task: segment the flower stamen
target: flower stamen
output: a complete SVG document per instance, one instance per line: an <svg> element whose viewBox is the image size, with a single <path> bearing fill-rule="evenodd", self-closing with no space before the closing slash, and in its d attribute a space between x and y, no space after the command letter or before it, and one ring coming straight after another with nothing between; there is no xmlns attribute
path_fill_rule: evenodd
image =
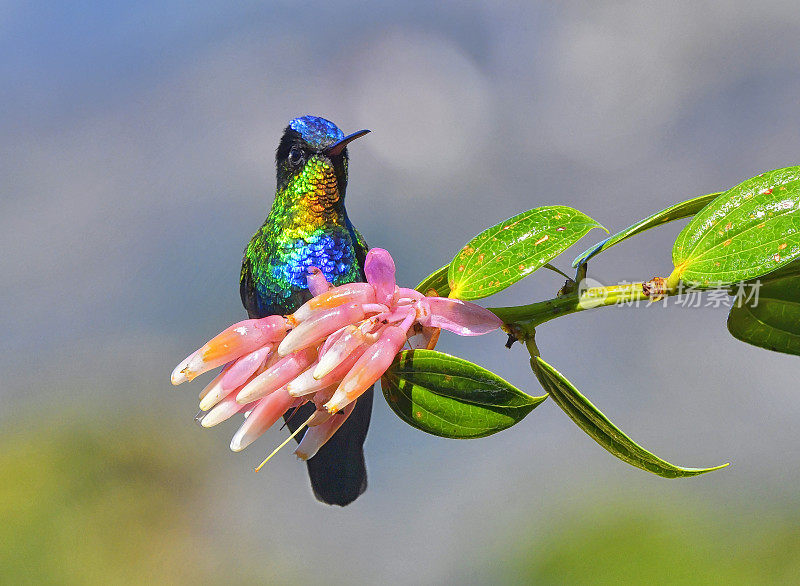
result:
<svg viewBox="0 0 800 586"><path fill-rule="evenodd" d="M301 431L307 427L314 417L313 413L312 416L298 427L295 431L271 452L255 469L255 472L259 472L266 463L276 454L288 443L298 435Z"/></svg>

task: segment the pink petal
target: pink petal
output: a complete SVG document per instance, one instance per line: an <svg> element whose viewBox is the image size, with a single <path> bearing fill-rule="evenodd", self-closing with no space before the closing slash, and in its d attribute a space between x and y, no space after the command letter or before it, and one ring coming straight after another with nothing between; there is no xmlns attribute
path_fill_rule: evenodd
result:
<svg viewBox="0 0 800 586"><path fill-rule="evenodd" d="M262 372L277 361L277 357L270 354L268 345L249 354L226 366L224 370L206 387L200 395L200 410L207 411L232 392L238 393L254 376Z"/></svg>
<svg viewBox="0 0 800 586"><path fill-rule="evenodd" d="M196 355L200 352L196 350L177 365L171 374L171 383L176 386L190 380L196 376L192 374L190 379L189 365L194 363Z"/></svg>
<svg viewBox="0 0 800 586"><path fill-rule="evenodd" d="M361 344L340 361L332 370L325 375L319 378L314 378L315 370L318 363L316 363L293 380L286 386L288 392L293 396L297 397L309 394L339 383L342 378L350 369L360 357L366 349L366 345Z"/></svg>
<svg viewBox="0 0 800 586"><path fill-rule="evenodd" d="M199 399L203 400L203 399L211 394L215 394L219 396L217 401L226 395L228 393L222 391L222 381L224 377L233 365L233 362L225 365L212 381L207 384L199 394Z"/></svg>
<svg viewBox="0 0 800 586"><path fill-rule="evenodd" d="M301 306L292 316L296 321L301 322L310 318L318 312L340 306L349 303L372 303L375 299L375 291L373 287L367 283L356 282L335 287L314 297Z"/></svg>
<svg viewBox="0 0 800 586"><path fill-rule="evenodd" d="M316 353L314 349L308 349L287 355L279 360L244 386L237 396L237 401L242 404L247 403L265 396L282 387L295 378L309 366L316 359Z"/></svg>
<svg viewBox="0 0 800 586"><path fill-rule="evenodd" d="M365 261L364 269L367 280L375 289L376 297L376 301L385 305L390 305L393 300L396 288L395 273L395 264L389 252L384 249L378 248L373 248L367 254Z"/></svg>
<svg viewBox="0 0 800 586"><path fill-rule="evenodd" d="M327 280L323 272L318 268L313 266L308 268L307 275L307 286L311 294L315 297L329 290L332 286Z"/></svg>
<svg viewBox="0 0 800 586"><path fill-rule="evenodd" d="M231 389L243 385L267 359L271 350L271 346L264 346L236 360L231 367L225 374L222 381L224 388Z"/></svg>
<svg viewBox="0 0 800 586"><path fill-rule="evenodd" d="M336 342L344 335L356 326L349 324L329 335L325 340L320 348L319 353L320 357Z"/></svg>
<svg viewBox="0 0 800 586"><path fill-rule="evenodd" d="M390 311L388 306L383 304L375 303L366 303L361 306L366 314L370 313L374 314L378 314L387 313Z"/></svg>
<svg viewBox="0 0 800 586"><path fill-rule="evenodd" d="M346 420L355 407L355 401L349 405L340 413L334 414L325 422L307 429L302 439L295 452L298 457L303 460L307 460L313 457L326 442L330 439Z"/></svg>
<svg viewBox="0 0 800 586"><path fill-rule="evenodd" d="M285 389L281 389L260 400L253 409L245 421L233 436L230 446L231 450L237 452L243 450L264 433L270 427L286 412L294 406L304 402L288 395Z"/></svg>
<svg viewBox="0 0 800 586"><path fill-rule="evenodd" d="M232 391L235 387L225 387L224 382L225 375L227 374L232 366L230 363L206 386L200 394L200 403L199 408L204 411L208 411Z"/></svg>
<svg viewBox="0 0 800 586"><path fill-rule="evenodd" d="M278 347L278 355L284 356L293 352L315 345L329 335L346 325L363 319L365 314L361 303L351 303L317 313L310 318L302 322L285 337Z"/></svg>
<svg viewBox="0 0 800 586"><path fill-rule="evenodd" d="M380 314L375 319L381 323L385 323L387 322L392 323L405 321L411 314L415 314L416 311L414 307L409 305L395 307L393 311ZM414 320L408 319L408 326Z"/></svg>
<svg viewBox="0 0 800 586"><path fill-rule="evenodd" d="M422 299L425 296L421 293L413 289L399 287L397 290L395 296L398 301L408 300L410 301L414 301Z"/></svg>
<svg viewBox="0 0 800 586"><path fill-rule="evenodd" d="M237 391L235 390L216 404L200 421L201 425L206 428L214 426L228 419L237 413L248 408L250 406L240 404L236 402Z"/></svg>
<svg viewBox="0 0 800 586"><path fill-rule="evenodd" d="M440 328L465 336L481 335L495 330L502 326L503 322L489 310L472 303L456 299L437 297L427 297L418 304L430 312L418 320L424 326Z"/></svg>
<svg viewBox="0 0 800 586"><path fill-rule="evenodd" d="M210 340L202 347L179 364L173 372L172 377L173 384L179 384L187 380L191 380L200 374L221 365L234 360L266 344L278 342L283 339L288 328L288 322L284 316L270 316L265 318L245 320L232 325Z"/></svg>
<svg viewBox="0 0 800 586"><path fill-rule="evenodd" d="M342 336L323 353L321 353L319 361L313 372L313 378L320 379L325 377L330 373L360 346L373 342L377 338L366 335L358 327L351 325Z"/></svg>
<svg viewBox="0 0 800 586"><path fill-rule="evenodd" d="M379 340L369 347L343 379L330 401L324 407L330 412L336 412L356 399L380 378L391 364L395 356L402 347L406 340L407 330L396 326L388 326L381 335Z"/></svg>

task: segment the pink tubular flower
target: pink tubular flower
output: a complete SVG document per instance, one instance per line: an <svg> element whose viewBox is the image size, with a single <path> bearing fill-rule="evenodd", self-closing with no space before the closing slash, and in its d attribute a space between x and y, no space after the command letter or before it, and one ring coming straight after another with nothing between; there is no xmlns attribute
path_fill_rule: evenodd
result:
<svg viewBox="0 0 800 586"><path fill-rule="evenodd" d="M199 422L205 427L213 426L245 410L245 421L234 435L230 449L240 451L253 442L285 414L311 400L316 406L316 411L290 438L308 427L295 453L303 460L311 458L335 433L351 413L358 397L379 380L406 343L420 339L425 346L437 329L445 329L463 336L481 335L499 328L503 322L489 311L475 304L451 298L427 297L415 290L398 287L395 282L395 264L385 249L373 248L367 255L364 268L368 283L352 283L332 288L319 270L313 267L309 270L308 283L313 297L290 316L272 316L242 321L227 328L181 362L172 373L172 384L177 385L222 365L222 370L201 393Z"/></svg>

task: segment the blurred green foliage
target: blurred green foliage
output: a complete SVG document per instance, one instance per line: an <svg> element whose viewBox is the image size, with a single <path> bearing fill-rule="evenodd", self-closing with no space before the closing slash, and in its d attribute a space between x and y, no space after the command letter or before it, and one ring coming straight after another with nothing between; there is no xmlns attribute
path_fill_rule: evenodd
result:
<svg viewBox="0 0 800 586"><path fill-rule="evenodd" d="M0 450L0 584L178 584L297 583L315 563L298 549L296 556L279 556L265 543L252 543L244 527L218 527L226 515L223 509L217 517L193 513L217 506L219 488L209 487L209 447L217 438L174 422L95 414L91 420L62 413L60 417L4 426ZM729 512L716 514L710 508L663 501L654 495L649 508L639 498L608 500L596 495L597 501L565 515L568 498L549 510L542 504L545 518L517 533L493 536L504 544L480 563L479 573L489 573L486 582L557 584L791 584L800 576L800 516L791 504L785 511L766 501L763 515L743 507L744 518ZM415 584L426 579L410 574L407 580ZM355 583L369 583L368 576L360 576ZM386 539L393 539L387 527Z"/></svg>
<svg viewBox="0 0 800 586"><path fill-rule="evenodd" d="M629 501L599 503L566 518L551 521L546 539L521 539L516 542L523 544L512 551L503 567L503 581L510 583L563 584L794 584L800 575L800 524L796 515L765 514L757 523L735 519L709 516L708 511L697 513L690 509L661 504L646 509Z"/></svg>
<svg viewBox="0 0 800 586"><path fill-rule="evenodd" d="M191 510L201 488L196 456L186 460L181 440L173 441L156 427L138 428L127 423L111 426L63 415L57 420L39 421L5 431L0 442L0 576L1 583L62 583L79 584L194 583L209 578L209 565L202 557L207 549L192 524Z"/></svg>

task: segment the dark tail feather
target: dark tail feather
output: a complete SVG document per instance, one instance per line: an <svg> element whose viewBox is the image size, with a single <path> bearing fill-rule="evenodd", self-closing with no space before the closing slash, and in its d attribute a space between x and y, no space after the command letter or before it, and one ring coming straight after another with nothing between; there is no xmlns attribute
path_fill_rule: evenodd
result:
<svg viewBox="0 0 800 586"><path fill-rule="evenodd" d="M363 448L371 416L374 389L370 389L358 399L353 412L342 426L314 457L307 461L308 470L314 495L320 501L332 505L347 506L367 489L367 476ZM310 416L314 408L313 403L306 403L286 425L293 431Z"/></svg>

